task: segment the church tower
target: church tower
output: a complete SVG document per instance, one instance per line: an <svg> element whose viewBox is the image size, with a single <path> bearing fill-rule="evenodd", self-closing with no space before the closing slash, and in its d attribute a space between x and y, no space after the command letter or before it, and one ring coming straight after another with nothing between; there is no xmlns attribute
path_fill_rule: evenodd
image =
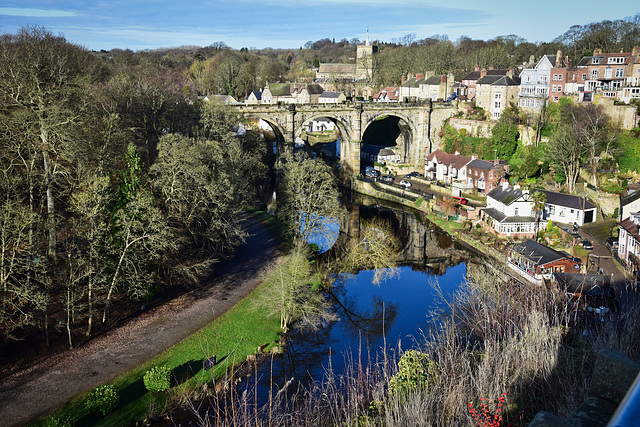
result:
<svg viewBox="0 0 640 427"><path fill-rule="evenodd" d="M377 44L371 44L370 42L368 28L365 44L357 46L356 59L356 64L355 79L360 80L371 81L373 77L373 56L378 53L378 48Z"/></svg>

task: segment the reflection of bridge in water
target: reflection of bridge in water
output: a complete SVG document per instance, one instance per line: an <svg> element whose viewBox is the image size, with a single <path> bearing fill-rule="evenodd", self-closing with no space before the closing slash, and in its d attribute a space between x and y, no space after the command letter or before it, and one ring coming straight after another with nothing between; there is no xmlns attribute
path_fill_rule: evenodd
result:
<svg viewBox="0 0 640 427"><path fill-rule="evenodd" d="M435 275L445 274L447 267L456 265L475 255L458 245L444 232L433 226L420 211L411 211L404 207L394 206L383 201L358 194L354 192L355 203L345 203L347 213L341 225L339 243L340 239L351 238L358 240L362 221L377 217L388 221L396 232L400 243L398 264L412 267L416 271L432 270Z"/></svg>

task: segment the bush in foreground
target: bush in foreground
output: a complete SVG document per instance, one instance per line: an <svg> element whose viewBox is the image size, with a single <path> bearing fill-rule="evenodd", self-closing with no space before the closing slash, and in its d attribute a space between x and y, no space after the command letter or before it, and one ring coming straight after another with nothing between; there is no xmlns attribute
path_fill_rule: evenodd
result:
<svg viewBox="0 0 640 427"><path fill-rule="evenodd" d="M157 366L152 368L146 372L143 378L144 384L147 390L153 392L161 392L170 389L170 371L168 367L164 366Z"/></svg>
<svg viewBox="0 0 640 427"><path fill-rule="evenodd" d="M95 388L92 392L89 393L86 399L85 405L88 410L99 412L105 415L115 408L117 406L119 399L118 394L114 386L110 385L104 385Z"/></svg>

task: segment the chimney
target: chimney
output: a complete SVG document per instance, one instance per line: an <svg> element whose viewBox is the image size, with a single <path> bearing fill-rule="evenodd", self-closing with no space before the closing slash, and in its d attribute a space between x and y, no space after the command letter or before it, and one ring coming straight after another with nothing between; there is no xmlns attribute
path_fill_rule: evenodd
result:
<svg viewBox="0 0 640 427"><path fill-rule="evenodd" d="M602 49L596 48L594 50L593 56L595 56L601 54L602 54Z"/></svg>
<svg viewBox="0 0 640 427"><path fill-rule="evenodd" d="M441 78L441 83L443 84L447 83L447 77L444 75L442 75Z"/></svg>
<svg viewBox="0 0 640 427"><path fill-rule="evenodd" d="M529 65L531 66L534 65L535 61L535 57L534 55L530 55L529 61Z"/></svg>
<svg viewBox="0 0 640 427"><path fill-rule="evenodd" d="M487 72L487 70L483 67L481 71L480 76L481 78L485 76L486 76Z"/></svg>
<svg viewBox="0 0 640 427"><path fill-rule="evenodd" d="M412 80L414 77L412 73L408 73L407 78L408 80Z"/></svg>
<svg viewBox="0 0 640 427"><path fill-rule="evenodd" d="M555 66L556 68L560 68L562 65L562 60L563 52L560 50L558 50L556 56L556 61Z"/></svg>
<svg viewBox="0 0 640 427"><path fill-rule="evenodd" d="M634 46L632 50L632 56L637 58L638 57L640 56L640 47L638 46Z"/></svg>
<svg viewBox="0 0 640 427"><path fill-rule="evenodd" d="M456 155L460 155L460 152L456 150L454 154Z"/></svg>
<svg viewBox="0 0 640 427"><path fill-rule="evenodd" d="M401 83L404 84L406 82L407 78L405 74L404 73L402 74Z"/></svg>
<svg viewBox="0 0 640 427"><path fill-rule="evenodd" d="M511 68L509 68L506 74L507 77L512 78L513 78L513 69Z"/></svg>
<svg viewBox="0 0 640 427"><path fill-rule="evenodd" d="M490 70L494 70L494 67L493 66L489 66L488 70L489 69Z"/></svg>
<svg viewBox="0 0 640 427"><path fill-rule="evenodd" d="M425 77L425 75L421 73L417 73L419 74L416 74L416 81L417 81Z"/></svg>
<svg viewBox="0 0 640 427"><path fill-rule="evenodd" d="M504 179L503 180L501 184L502 186L502 190L506 190L509 186L509 184L508 180Z"/></svg>
<svg viewBox="0 0 640 427"><path fill-rule="evenodd" d="M515 188L516 190L521 188L519 182L516 182L513 186L514 190Z"/></svg>
<svg viewBox="0 0 640 427"><path fill-rule="evenodd" d="M478 155L477 153L473 153L471 156L471 159L474 160L478 159Z"/></svg>
<svg viewBox="0 0 640 427"><path fill-rule="evenodd" d="M474 68L474 71L480 71L479 65L476 64Z"/></svg>

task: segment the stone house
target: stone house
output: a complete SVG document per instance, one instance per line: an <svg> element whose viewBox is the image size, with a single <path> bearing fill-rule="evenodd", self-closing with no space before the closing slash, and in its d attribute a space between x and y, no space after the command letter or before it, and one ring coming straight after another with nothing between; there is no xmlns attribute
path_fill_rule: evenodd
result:
<svg viewBox="0 0 640 427"><path fill-rule="evenodd" d="M483 108L489 113L489 117L494 120L498 120L501 116L502 111L510 106L511 103L518 106L518 93L520 82L520 78L514 77L511 69L505 76L485 76L479 79L476 83L476 105Z"/></svg>
<svg viewBox="0 0 640 427"><path fill-rule="evenodd" d="M260 104L262 100L262 92L258 91L253 91L245 98L244 103L247 104L253 105L257 104Z"/></svg>
<svg viewBox="0 0 640 427"><path fill-rule="evenodd" d="M440 76L434 75L427 78L419 84L419 99L426 100L430 99L434 101L446 99L451 91L453 84L453 75L451 74L448 76L444 75Z"/></svg>
<svg viewBox="0 0 640 427"><path fill-rule="evenodd" d="M346 102L346 96L341 92L336 92L326 91L321 93L318 99L318 104L340 104Z"/></svg>
<svg viewBox="0 0 640 427"><path fill-rule="evenodd" d="M318 104L320 95L325 91L320 84L308 84L301 87L295 88L292 91L292 95L297 98L297 103L302 104Z"/></svg>
<svg viewBox="0 0 640 427"><path fill-rule="evenodd" d="M278 102L292 103L291 86L289 83L278 83L270 84L268 82L262 92L262 104L278 104Z"/></svg>
<svg viewBox="0 0 640 427"><path fill-rule="evenodd" d="M401 101L408 100L418 100L420 97L420 84L425 82L425 75L421 73L414 75L410 73L406 76L402 75L401 85L399 87L399 97ZM434 73L428 73L429 75Z"/></svg>
<svg viewBox="0 0 640 427"><path fill-rule="evenodd" d="M499 69L497 70L490 66L489 69L484 68L480 69L477 65L474 70L461 79L461 83L467 87L467 99L472 100L476 95L476 84L479 79L487 75L492 76L506 76L509 71L508 69L501 70Z"/></svg>

